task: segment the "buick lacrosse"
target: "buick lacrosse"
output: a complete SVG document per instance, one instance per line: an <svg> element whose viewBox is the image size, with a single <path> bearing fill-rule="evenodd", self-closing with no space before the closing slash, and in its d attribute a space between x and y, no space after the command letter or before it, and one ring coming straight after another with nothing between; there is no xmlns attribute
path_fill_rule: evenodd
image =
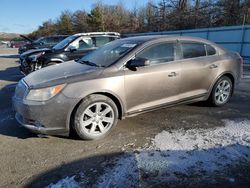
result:
<svg viewBox="0 0 250 188"><path fill-rule="evenodd" d="M108 134L116 124L118 120L127 117L169 106L200 101L205 101L214 106L221 106L227 103L232 95L235 86L240 80L242 69L242 59L237 53L231 52L207 40L190 37L168 36L142 36L120 39L107 44L76 61L71 61L39 70L23 78L17 85L13 99L13 105L16 111L16 118L19 123L32 131L37 133L57 135L67 135L73 130L83 139L93 140L101 138Z"/></svg>

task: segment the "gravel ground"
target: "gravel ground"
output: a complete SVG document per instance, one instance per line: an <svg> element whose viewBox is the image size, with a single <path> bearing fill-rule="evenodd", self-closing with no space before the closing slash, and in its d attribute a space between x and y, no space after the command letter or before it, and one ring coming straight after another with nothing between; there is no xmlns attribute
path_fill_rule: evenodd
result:
<svg viewBox="0 0 250 188"><path fill-rule="evenodd" d="M184 105L161 110L126 119L119 122L115 129L104 139L96 141L84 141L74 138L55 137L51 136L43 137L35 135L17 124L14 118L14 114L11 104L11 99L16 84L22 77L18 70L17 55L17 49L0 48L0 149L1 153L0 158L0 187L44 187L49 185L52 187L66 185L72 186L91 185L103 185L108 182L110 186L111 177L119 182L129 183L126 179L126 175L133 171L140 172L138 181L131 185L136 187L140 185L152 187L167 185L173 187L202 187L248 187L250 183L250 170L249 155L242 159L232 160L230 159L224 168L215 168L219 173L205 174L207 173L192 174L192 172L186 173L182 171L170 171L170 174L176 172L175 176L179 178L177 182L171 179L160 185L154 184L154 182L140 181L149 177L153 177L157 178L159 174L168 172L167 166L163 166L159 171L146 171L143 166L145 155L154 156L168 155L168 152L174 156L176 150L169 148L165 145L159 145L159 138L166 137L165 143L173 141L167 135L177 135L192 132L201 140L212 137L202 137L205 133L212 135L213 130L221 130L229 124L233 122L233 126L237 126L243 122L247 122L246 125L247 134L250 118L250 108L249 104L250 98L250 79L243 79L237 89L229 104L220 108L211 108L199 103L190 105ZM187 151L194 152L194 156L200 155L199 151L204 150L210 154L221 151L216 149L229 148L225 151L235 151L235 147L230 149L231 140L236 139L232 144L242 149L236 150L240 157L249 153L248 137L243 137L247 139L243 144L240 141L244 134L233 137L230 132L222 131L225 138L228 135L231 139L223 139L229 142L229 145L218 146L219 140L205 148L201 147L190 149L192 145L178 149L184 154L179 157L185 157ZM186 135L188 142L192 139ZM183 137L177 136L181 142ZM217 139L219 134L213 134ZM161 161L167 158L157 158ZM121 166L120 163L129 165Z"/></svg>

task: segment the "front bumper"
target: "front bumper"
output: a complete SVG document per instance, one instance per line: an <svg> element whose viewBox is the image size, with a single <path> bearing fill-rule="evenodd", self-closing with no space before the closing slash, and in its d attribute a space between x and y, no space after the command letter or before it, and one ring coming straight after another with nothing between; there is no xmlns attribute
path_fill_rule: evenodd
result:
<svg viewBox="0 0 250 188"><path fill-rule="evenodd" d="M43 127L39 124L35 125L37 124L30 124L27 122L26 122L24 117L22 117L22 115L17 112L15 115L15 119L16 119L18 123L27 129L28 129L34 133L40 134L53 135L63 135L67 136L68 135L68 131L64 128L45 128Z"/></svg>
<svg viewBox="0 0 250 188"><path fill-rule="evenodd" d="M32 66L31 68L30 64L27 63L25 59L21 60L20 59L20 64L19 68L22 74L23 73L25 75L29 74L32 70Z"/></svg>
<svg viewBox="0 0 250 188"><path fill-rule="evenodd" d="M62 94L58 94L60 95L54 97L48 101L43 102L29 101L20 99L13 97L12 99L13 107L16 112L15 118L21 125L35 133L45 134L50 135L56 135L69 136L69 125L70 121L69 120L71 112L71 109L73 109L74 99L67 98Z"/></svg>

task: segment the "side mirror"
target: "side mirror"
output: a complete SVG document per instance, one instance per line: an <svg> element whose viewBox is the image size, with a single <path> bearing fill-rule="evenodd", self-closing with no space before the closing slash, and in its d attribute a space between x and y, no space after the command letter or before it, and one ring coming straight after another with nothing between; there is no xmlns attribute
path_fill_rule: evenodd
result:
<svg viewBox="0 0 250 188"><path fill-rule="evenodd" d="M69 51L72 52L77 51L77 48L74 46L69 46Z"/></svg>
<svg viewBox="0 0 250 188"><path fill-rule="evenodd" d="M133 59L129 61L128 60L126 67L132 70L136 70L137 66L138 67L148 66L150 63L148 59L140 58L135 58L137 59Z"/></svg>

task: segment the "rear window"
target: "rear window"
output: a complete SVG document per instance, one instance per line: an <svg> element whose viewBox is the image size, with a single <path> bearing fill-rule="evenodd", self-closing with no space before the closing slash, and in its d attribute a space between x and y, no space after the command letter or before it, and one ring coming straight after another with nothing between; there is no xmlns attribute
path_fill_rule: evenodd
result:
<svg viewBox="0 0 250 188"><path fill-rule="evenodd" d="M96 47L98 47L102 46L111 41L110 38L111 37L100 36L102 37L95 37Z"/></svg>
<svg viewBox="0 0 250 188"><path fill-rule="evenodd" d="M206 52L205 45L201 43L187 43L185 42L181 44L182 46L183 57L184 59L191 58L206 56Z"/></svg>
<svg viewBox="0 0 250 188"><path fill-rule="evenodd" d="M212 55L216 54L216 50L211 46L206 44L205 46L206 46L207 55Z"/></svg>
<svg viewBox="0 0 250 188"><path fill-rule="evenodd" d="M112 41L118 39L118 37L109 37L109 40Z"/></svg>

